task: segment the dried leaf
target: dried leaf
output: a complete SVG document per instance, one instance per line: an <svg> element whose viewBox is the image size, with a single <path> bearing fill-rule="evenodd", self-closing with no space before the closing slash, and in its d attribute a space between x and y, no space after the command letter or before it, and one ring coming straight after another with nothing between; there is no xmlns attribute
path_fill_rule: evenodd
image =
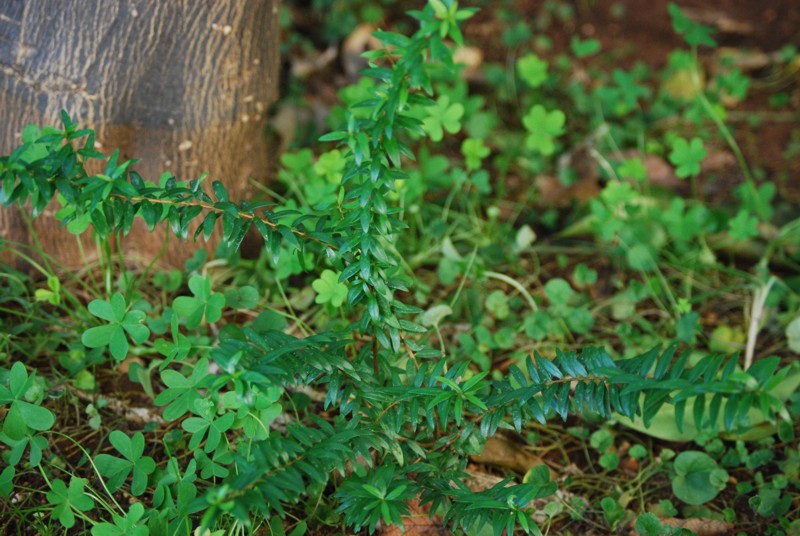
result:
<svg viewBox="0 0 800 536"><path fill-rule="evenodd" d="M538 465L544 465L544 461L538 457L525 450L525 444L504 435L499 434L491 437L487 440L483 451L478 455L474 455L470 457L473 462L507 468L524 475L531 468Z"/></svg>

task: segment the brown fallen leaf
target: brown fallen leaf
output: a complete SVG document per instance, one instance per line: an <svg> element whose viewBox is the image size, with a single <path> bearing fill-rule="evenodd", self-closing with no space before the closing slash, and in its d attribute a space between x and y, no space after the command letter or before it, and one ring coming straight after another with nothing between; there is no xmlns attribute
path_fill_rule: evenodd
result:
<svg viewBox="0 0 800 536"><path fill-rule="evenodd" d="M341 51L341 60L342 66L348 78L354 79L357 78L359 71L367 67L367 60L361 56L365 51L381 49L382 44L373 34L377 28L367 24L361 24L354 29L342 44Z"/></svg>
<svg viewBox="0 0 800 536"><path fill-rule="evenodd" d="M511 469L517 473L523 475L529 471L533 467L539 465L545 465L543 460L525 449L526 446L522 440L510 437L506 434L498 434L491 437L487 440L483 450L480 454L471 456L471 461L478 463Z"/></svg>
<svg viewBox="0 0 800 536"><path fill-rule="evenodd" d="M659 156L651 154L644 154L635 150L622 151L621 156L623 160L638 158L642 161L646 172L647 181L651 184L665 188L676 190L680 190L686 187L686 182L680 180L675 174L674 169L666 160Z"/></svg>
<svg viewBox="0 0 800 536"><path fill-rule="evenodd" d="M593 176L587 176L580 179L571 186L564 186L555 176L544 175L536 178L535 182L535 186L537 193L536 203L540 206L545 207L564 207L569 205L574 201L580 203L584 203L600 194L601 188L597 178Z"/></svg>
<svg viewBox="0 0 800 536"><path fill-rule="evenodd" d="M701 163L701 173L718 172L729 168L733 168L737 167L737 163L736 158L733 153L727 150L718 150L714 151L710 151Z"/></svg>
<svg viewBox="0 0 800 536"><path fill-rule="evenodd" d="M474 465L469 465L467 471L470 476L464 483L473 491L482 491L490 488L496 485L504 479L498 476L489 474L482 471ZM537 524L541 524L547 521L548 517L543 510L546 505L554 500L560 500L564 502L572 501L575 497L573 494L558 489L553 496L532 500L526 507L532 507L535 512L531 517ZM513 481L508 485L513 485L517 483Z"/></svg>
<svg viewBox="0 0 800 536"><path fill-rule="evenodd" d="M301 56L292 57L290 60L291 64L291 73L294 78L306 78L327 68L338 57L338 51L335 46L330 46L323 51L317 51Z"/></svg>
<svg viewBox="0 0 800 536"><path fill-rule="evenodd" d="M449 534L447 528L443 526L441 516L437 515L432 518L429 517L429 508L420 506L418 499L409 501L409 515L401 518L405 531L398 526L391 526L383 528L380 534L383 536L443 536Z"/></svg>
<svg viewBox="0 0 800 536"><path fill-rule="evenodd" d="M117 365L117 370L120 374L127 375L129 371L130 367L132 363L136 363L144 368L145 365L142 359L138 357L130 357L125 359Z"/></svg>
<svg viewBox="0 0 800 536"><path fill-rule="evenodd" d="M682 10L685 16L699 23L714 27L722 33L737 35L751 35L756 29L750 21L734 19L732 16L721 9L698 9L683 7Z"/></svg>
<svg viewBox="0 0 800 536"><path fill-rule="evenodd" d="M456 49L453 56L453 61L458 64L463 64L465 67L462 72L463 78L469 82L480 82L485 78L481 67L483 63L484 55L483 51L479 48L470 46L463 46Z"/></svg>
<svg viewBox="0 0 800 536"><path fill-rule="evenodd" d="M698 518L680 519L671 517L660 519L661 523L676 528L684 528L692 531L698 536L720 536L730 534L734 528L733 524L721 520L706 518Z"/></svg>

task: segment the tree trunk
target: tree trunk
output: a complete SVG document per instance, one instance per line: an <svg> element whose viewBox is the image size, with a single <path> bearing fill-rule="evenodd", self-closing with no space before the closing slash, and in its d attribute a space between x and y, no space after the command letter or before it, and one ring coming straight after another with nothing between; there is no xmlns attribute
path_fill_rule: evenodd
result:
<svg viewBox="0 0 800 536"><path fill-rule="evenodd" d="M206 170L212 179L221 179L234 197L245 198L253 196L247 180L265 178L268 157L263 130L268 106L276 96L279 55L278 0L37 0L1 0L0 11L0 154L8 154L20 143L22 130L27 123L60 125L59 112L64 108L79 125L96 129L99 150L107 154L119 147L121 158L142 158L135 168L147 180L156 182L163 171L171 171L180 180L190 180ZM76 240L50 216L39 218L33 223L44 250L71 267L81 263ZM163 235L151 236L143 225L122 242L126 257L149 262L161 248ZM26 244L33 243L21 214L16 210L0 209L0 237ZM200 246L193 243L181 244L173 235L165 261L176 266ZM92 255L91 241L84 237L85 249Z"/></svg>

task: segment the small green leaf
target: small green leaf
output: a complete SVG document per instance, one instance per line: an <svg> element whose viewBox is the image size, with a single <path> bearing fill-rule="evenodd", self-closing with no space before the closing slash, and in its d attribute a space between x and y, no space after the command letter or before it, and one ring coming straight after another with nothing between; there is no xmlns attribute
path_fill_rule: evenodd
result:
<svg viewBox="0 0 800 536"><path fill-rule="evenodd" d="M7 499L9 498L14 487L15 467L12 465L7 465L0 474L0 497Z"/></svg>
<svg viewBox="0 0 800 536"><path fill-rule="evenodd" d="M564 113L560 110L547 111L543 106L537 104L533 106L523 118L523 124L529 133L526 139L526 147L530 150L537 151L546 156L553 154L555 150L555 138L563 134L566 117Z"/></svg>
<svg viewBox="0 0 800 536"><path fill-rule="evenodd" d="M693 341L695 335L699 328L699 315L695 312L688 312L680 316L676 324L676 334L679 339L684 342L689 343Z"/></svg>
<svg viewBox="0 0 800 536"><path fill-rule="evenodd" d="M341 151L335 149L320 155L313 167L314 171L320 176L325 178L329 183L336 184L340 184L347 161Z"/></svg>
<svg viewBox="0 0 800 536"><path fill-rule="evenodd" d="M450 97L446 95L442 95L438 100L436 104L427 108L427 117L423 119L423 128L429 135L432 141L437 142L443 140L444 130L451 134L457 133L461 128L461 119L465 113L464 106L460 103L450 103Z"/></svg>
<svg viewBox="0 0 800 536"><path fill-rule="evenodd" d="M116 292L109 301L101 300L94 300L89 304L88 309L93 315L109 322L109 324L90 328L83 333L81 340L84 345L89 348L96 348L108 346L110 352L117 361L123 361L127 356L129 348L128 337L139 345L144 342L150 337L150 330L144 323L146 316L144 312L139 310L127 311L127 307L124 297Z"/></svg>
<svg viewBox="0 0 800 536"><path fill-rule="evenodd" d="M173 310L181 317L186 318L186 328L191 329L197 329L204 320L209 323L214 323L220 320L225 302L225 296L220 293L212 292L210 277L195 275L190 278L189 287L194 297L182 296L173 299Z"/></svg>
<svg viewBox="0 0 800 536"><path fill-rule="evenodd" d="M572 298L575 294L575 292L567 281L561 278L554 278L545 283L545 294L552 305L566 305Z"/></svg>
<svg viewBox="0 0 800 536"><path fill-rule="evenodd" d="M666 6L672 19L672 23L674 31L682 36L689 46L695 47L700 45L704 45L712 47L716 46L716 42L711 36L714 31L711 27L705 26L694 21L685 16L679 6L671 2Z"/></svg>
<svg viewBox="0 0 800 536"><path fill-rule="evenodd" d="M329 303L334 307L340 307L344 302L347 296L347 286L343 283L339 282L340 274L327 269L321 273L319 278L312 282L312 288L316 291L317 295L315 302L320 304Z"/></svg>
<svg viewBox="0 0 800 536"><path fill-rule="evenodd" d="M618 170L620 177L623 178L633 179L639 181L644 181L647 177L647 170L641 158L632 158L624 161Z"/></svg>
<svg viewBox="0 0 800 536"><path fill-rule="evenodd" d="M536 88L542 85L547 80L547 72L548 66L547 62L541 59L536 55L532 53L528 53L517 61L516 68L519 75L531 88Z"/></svg>
<svg viewBox="0 0 800 536"><path fill-rule="evenodd" d="M75 517L73 509L83 512L91 510L94 506L94 501L90 496L85 493L84 488L87 482L85 479L72 477L68 489L66 485L62 480L58 479L52 482L51 490L47 494L47 499L49 503L55 506L52 512L52 516L58 519L63 526L68 529L74 526L75 522Z"/></svg>
<svg viewBox="0 0 800 536"><path fill-rule="evenodd" d="M484 145L481 139L467 138L462 142L461 151L465 158L465 163L468 170L472 171L480 168L482 160L490 154L490 149Z"/></svg>
<svg viewBox="0 0 800 536"><path fill-rule="evenodd" d="M758 226L758 220L755 216L751 216L748 211L744 209L740 209L735 217L729 221L730 232L731 236L739 240L747 240L755 237L759 235Z"/></svg>
<svg viewBox="0 0 800 536"><path fill-rule="evenodd" d="M672 483L673 492L678 499L690 505L701 505L714 499L727 483L728 475L709 455L699 451L684 451L675 458L674 465L676 476Z"/></svg>
<svg viewBox="0 0 800 536"><path fill-rule="evenodd" d="M576 36L573 36L570 43L571 49L577 58L584 58L598 53L601 49L601 44L599 40L593 38L582 40Z"/></svg>
<svg viewBox="0 0 800 536"><path fill-rule="evenodd" d="M672 143L672 150L669 155L669 159L672 164L676 166L676 175L680 178L684 178L692 176L697 176L700 172L700 164L707 154L703 142L700 138L694 137L690 142L683 138L676 138Z"/></svg>
<svg viewBox="0 0 800 536"><path fill-rule="evenodd" d="M141 502L137 502L131 505L129 512L124 517L117 514L112 514L112 519L113 523L99 523L94 525L91 530L92 536L149 536L150 532L148 526L141 522L145 512L144 506Z"/></svg>
<svg viewBox="0 0 800 536"><path fill-rule="evenodd" d="M647 536L658 536L664 533L662 525L657 516L651 513L641 514L637 519L634 528L640 535Z"/></svg>
<svg viewBox="0 0 800 536"><path fill-rule="evenodd" d="M499 320L502 320L508 317L510 312L508 296L502 290L493 290L487 297L485 302L486 308L493 316Z"/></svg>

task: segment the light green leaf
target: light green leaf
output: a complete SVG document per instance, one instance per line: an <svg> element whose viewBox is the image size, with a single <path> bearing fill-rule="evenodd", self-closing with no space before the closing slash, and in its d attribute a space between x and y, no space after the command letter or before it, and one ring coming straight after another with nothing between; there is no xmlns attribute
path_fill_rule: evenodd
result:
<svg viewBox="0 0 800 536"><path fill-rule="evenodd" d="M316 291L317 295L315 302L320 304L329 303L334 307L339 307L343 304L347 294L347 286L339 281L340 274L327 269L321 273L319 278L312 283L312 288Z"/></svg>
<svg viewBox="0 0 800 536"><path fill-rule="evenodd" d="M796 353L800 353L800 317L797 317L788 324L785 331L786 336L789 349Z"/></svg>
<svg viewBox="0 0 800 536"><path fill-rule="evenodd" d="M676 175L680 178L684 178L698 175L701 169L700 164L707 154L703 142L700 138L694 137L690 142L683 138L676 138L672 143L672 150L669 155L669 159L672 164L676 166Z"/></svg>
<svg viewBox="0 0 800 536"><path fill-rule="evenodd" d="M547 80L548 63L532 53L528 53L517 61L516 67L519 75L530 87L535 88L539 87Z"/></svg>
<svg viewBox="0 0 800 536"><path fill-rule="evenodd" d="M529 150L537 151L546 156L553 154L555 150L555 138L563 134L566 117L564 113L560 110L547 111L543 106L537 104L533 106L523 118L523 124L529 133L526 139L526 145Z"/></svg>
<svg viewBox="0 0 800 536"><path fill-rule="evenodd" d="M429 135L432 141L437 142L443 140L444 130L451 134L457 133L461 128L461 118L463 117L465 109L461 103L450 103L450 97L446 95L442 95L438 100L436 104L427 108L428 116L423 119L423 128Z"/></svg>

